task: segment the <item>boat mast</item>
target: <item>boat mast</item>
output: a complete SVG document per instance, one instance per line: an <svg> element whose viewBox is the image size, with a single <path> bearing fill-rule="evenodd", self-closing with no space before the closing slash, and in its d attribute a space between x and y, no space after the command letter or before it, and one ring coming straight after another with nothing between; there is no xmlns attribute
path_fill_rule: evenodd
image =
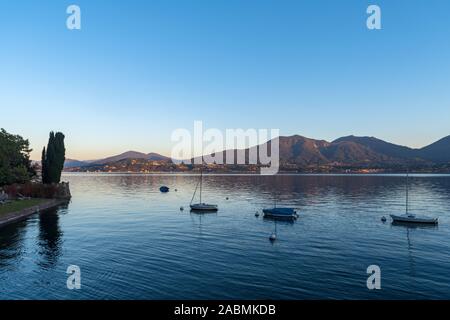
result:
<svg viewBox="0 0 450 320"><path fill-rule="evenodd" d="M202 203L202 167L200 170L200 203Z"/></svg>
<svg viewBox="0 0 450 320"><path fill-rule="evenodd" d="M275 188L274 203L274 208L278 207L277 206L277 200L278 194L277 189L278 183L276 175L275 178Z"/></svg>
<svg viewBox="0 0 450 320"><path fill-rule="evenodd" d="M194 199L199 185L199 180L196 185L196 187L194 191L193 196L192 196L190 204L192 204L192 203Z"/></svg>
<svg viewBox="0 0 450 320"><path fill-rule="evenodd" d="M409 197L409 170L407 170L406 181L406 214L408 214L409 208L408 209Z"/></svg>

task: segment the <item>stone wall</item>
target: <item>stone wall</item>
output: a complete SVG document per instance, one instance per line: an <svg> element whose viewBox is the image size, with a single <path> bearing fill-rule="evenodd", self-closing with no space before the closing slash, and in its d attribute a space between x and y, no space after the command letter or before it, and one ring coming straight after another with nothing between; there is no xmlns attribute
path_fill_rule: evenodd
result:
<svg viewBox="0 0 450 320"><path fill-rule="evenodd" d="M7 186L0 187L0 191L2 189L8 194L9 198L29 197L36 198L61 199L65 199L67 200L71 198L70 188L68 182L62 182L58 184L45 184L33 182L22 184L15 184Z"/></svg>

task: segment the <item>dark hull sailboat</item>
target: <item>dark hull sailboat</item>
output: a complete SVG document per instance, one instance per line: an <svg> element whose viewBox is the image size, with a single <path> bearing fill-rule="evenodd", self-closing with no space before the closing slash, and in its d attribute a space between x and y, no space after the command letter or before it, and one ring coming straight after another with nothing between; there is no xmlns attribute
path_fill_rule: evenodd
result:
<svg viewBox="0 0 450 320"><path fill-rule="evenodd" d="M201 169L200 179L197 185L192 198L191 201L190 205L191 211L196 212L214 212L218 211L218 205L214 204L209 204L202 202L202 184L203 176L202 171ZM195 197L198 186L200 189L199 195L200 199L199 203L192 203Z"/></svg>
<svg viewBox="0 0 450 320"><path fill-rule="evenodd" d="M423 216L418 216L409 212L409 173L407 173L406 180L406 210L405 214L400 215L396 215L392 214L390 215L392 219L393 223L419 224L438 224L438 218L434 218Z"/></svg>

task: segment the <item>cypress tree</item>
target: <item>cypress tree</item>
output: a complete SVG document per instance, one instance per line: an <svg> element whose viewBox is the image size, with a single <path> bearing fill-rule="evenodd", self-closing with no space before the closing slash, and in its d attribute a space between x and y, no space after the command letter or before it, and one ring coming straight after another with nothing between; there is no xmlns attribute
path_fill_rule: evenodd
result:
<svg viewBox="0 0 450 320"><path fill-rule="evenodd" d="M42 175L43 179L43 183L59 183L61 178L61 173L64 167L65 157L65 151L64 140L65 136L59 132L55 133L50 131L49 139L46 151L44 147L42 158L43 158L42 165L43 174Z"/></svg>
<svg viewBox="0 0 450 320"><path fill-rule="evenodd" d="M47 164L46 153L46 149L44 146L42 153L41 159L41 163L42 173L41 172L42 179L42 183L47 184L48 182L48 175Z"/></svg>
<svg viewBox="0 0 450 320"><path fill-rule="evenodd" d="M54 176L54 159L55 155L54 148L54 132L50 132L49 139L47 147L46 159L47 161L47 172L48 182L46 183L53 183L55 179Z"/></svg>
<svg viewBox="0 0 450 320"><path fill-rule="evenodd" d="M55 135L55 148L54 169L54 181L55 183L59 183L61 179L61 174L64 167L65 157L65 149L64 140L65 136L61 132L57 132Z"/></svg>

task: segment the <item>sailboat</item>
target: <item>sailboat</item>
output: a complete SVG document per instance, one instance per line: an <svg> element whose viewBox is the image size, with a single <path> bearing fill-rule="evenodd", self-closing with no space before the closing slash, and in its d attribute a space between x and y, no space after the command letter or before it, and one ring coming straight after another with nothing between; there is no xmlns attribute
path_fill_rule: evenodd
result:
<svg viewBox="0 0 450 320"><path fill-rule="evenodd" d="M277 207L276 200L276 196L274 202L274 207L272 208L267 208L263 209L263 213L265 218L284 219L291 220L295 220L298 218L298 214L294 208L286 207Z"/></svg>
<svg viewBox="0 0 450 320"><path fill-rule="evenodd" d="M214 204L209 204L202 202L202 182L203 178L202 169L200 172L200 178L199 182L198 182L195 190L190 203L190 207L192 211L207 212L211 212L218 211L218 206ZM197 190L200 185L200 190L199 195L200 199L199 203L195 203L195 204L192 203L194 200Z"/></svg>
<svg viewBox="0 0 450 320"><path fill-rule="evenodd" d="M281 207L277 207L277 196L275 192L274 200L274 204L273 208L264 208L263 210L264 218L268 218L284 220L296 220L298 217L297 211L293 208ZM275 179L275 185L277 184Z"/></svg>
<svg viewBox="0 0 450 320"><path fill-rule="evenodd" d="M296 212L294 208L282 207L275 207L273 208L269 208L263 209L264 217L267 218L289 219L293 219L294 220L298 218L298 214Z"/></svg>
<svg viewBox="0 0 450 320"><path fill-rule="evenodd" d="M394 223L398 222L403 223L407 223L428 224L438 224L438 218L434 218L423 216L417 216L414 214L409 212L409 171L406 176L406 213L402 215L390 215Z"/></svg>

